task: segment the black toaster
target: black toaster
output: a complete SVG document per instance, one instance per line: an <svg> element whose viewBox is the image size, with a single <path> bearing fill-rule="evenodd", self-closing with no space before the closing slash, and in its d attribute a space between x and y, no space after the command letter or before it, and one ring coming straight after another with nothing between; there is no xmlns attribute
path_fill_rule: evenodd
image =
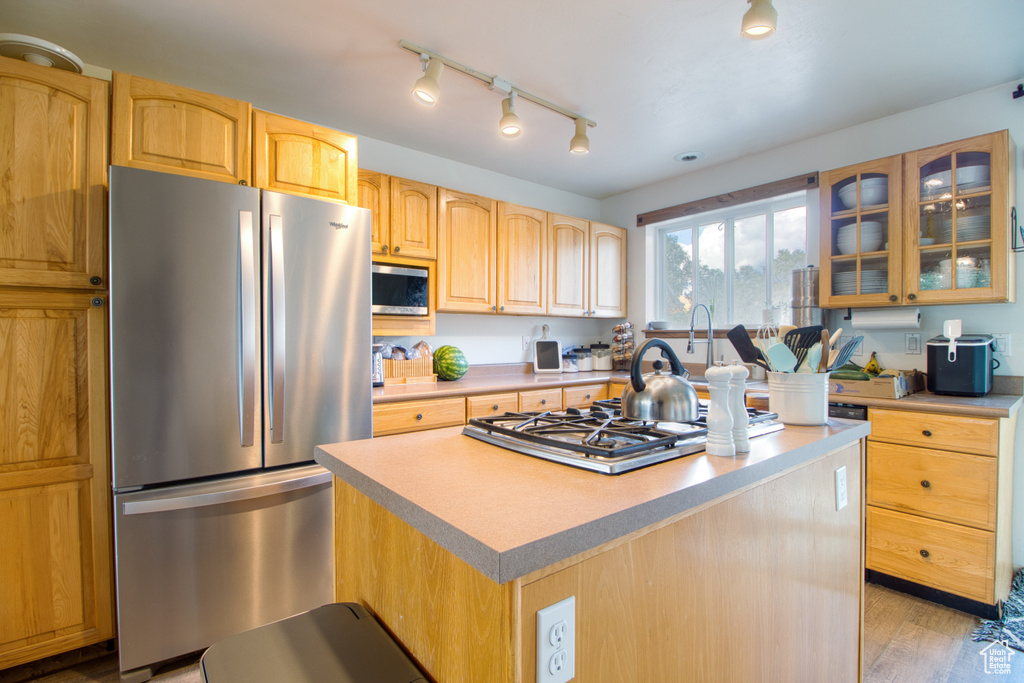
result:
<svg viewBox="0 0 1024 683"><path fill-rule="evenodd" d="M950 348L949 339L942 335L926 341L927 355L927 390L935 394L961 396L984 396L992 390L993 370L999 366L999 361L993 358L994 343L992 335L967 335L956 338L955 347Z"/></svg>

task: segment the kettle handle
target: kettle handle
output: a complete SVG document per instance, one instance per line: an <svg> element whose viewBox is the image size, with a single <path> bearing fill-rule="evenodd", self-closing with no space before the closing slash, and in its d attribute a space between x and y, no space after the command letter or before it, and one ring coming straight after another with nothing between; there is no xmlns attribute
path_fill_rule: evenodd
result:
<svg viewBox="0 0 1024 683"><path fill-rule="evenodd" d="M682 366L672 348L664 340L654 338L646 341L634 355L630 371L630 377L633 390L638 393L642 392L647 388L640 371L642 357L647 350L652 347L657 347L661 349L663 358L668 359L673 373L686 379L690 373Z"/></svg>

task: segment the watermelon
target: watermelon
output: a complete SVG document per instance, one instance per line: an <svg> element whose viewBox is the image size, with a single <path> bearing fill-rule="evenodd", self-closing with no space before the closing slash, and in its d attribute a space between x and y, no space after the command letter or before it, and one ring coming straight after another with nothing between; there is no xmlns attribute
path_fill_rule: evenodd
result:
<svg viewBox="0 0 1024 683"><path fill-rule="evenodd" d="M463 353L459 348L449 345L445 345L440 347L434 351L433 360L433 371L440 379L448 381L458 380L468 371L468 363Z"/></svg>

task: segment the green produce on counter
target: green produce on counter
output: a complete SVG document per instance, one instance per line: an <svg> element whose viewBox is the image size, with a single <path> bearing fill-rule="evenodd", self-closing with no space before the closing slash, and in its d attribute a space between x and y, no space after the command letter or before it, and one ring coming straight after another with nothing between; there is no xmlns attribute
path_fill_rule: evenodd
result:
<svg viewBox="0 0 1024 683"><path fill-rule="evenodd" d="M847 380L864 381L872 379L873 375L870 374L853 362L850 362L845 365L831 371L830 378L840 380Z"/></svg>
<svg viewBox="0 0 1024 683"><path fill-rule="evenodd" d="M468 362L464 354L459 348L449 345L445 345L440 347L434 351L433 358L433 371L441 380L452 381L457 380L465 375L468 369Z"/></svg>

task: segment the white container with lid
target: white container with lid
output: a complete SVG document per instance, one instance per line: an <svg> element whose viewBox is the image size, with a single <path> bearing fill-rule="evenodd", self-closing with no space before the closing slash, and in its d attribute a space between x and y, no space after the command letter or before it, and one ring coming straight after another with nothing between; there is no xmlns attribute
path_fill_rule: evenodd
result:
<svg viewBox="0 0 1024 683"><path fill-rule="evenodd" d="M576 349L578 368L580 372L588 372L593 370L593 357L590 349L581 348Z"/></svg>
<svg viewBox="0 0 1024 683"><path fill-rule="evenodd" d="M604 344L599 342L591 345L592 365L594 371L610 371L613 367L613 360L611 348L609 344Z"/></svg>

